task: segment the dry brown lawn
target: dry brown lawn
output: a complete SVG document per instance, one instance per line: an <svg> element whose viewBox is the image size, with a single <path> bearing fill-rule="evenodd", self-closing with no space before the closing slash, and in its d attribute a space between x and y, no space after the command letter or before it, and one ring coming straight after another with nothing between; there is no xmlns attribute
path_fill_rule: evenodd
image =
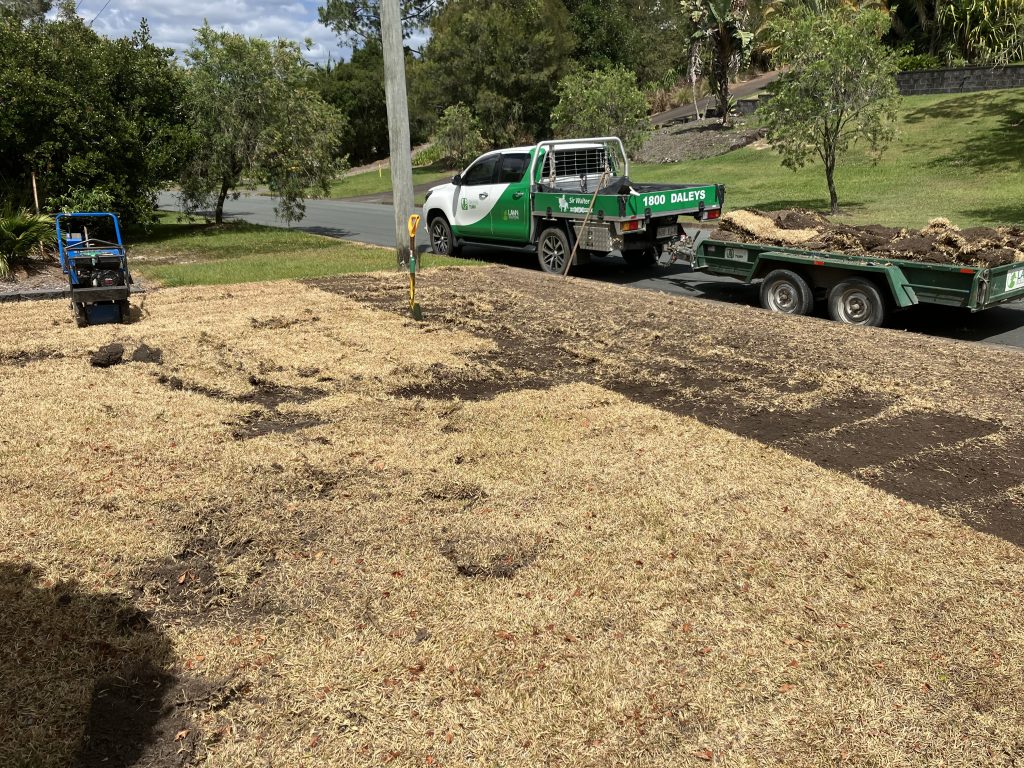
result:
<svg viewBox="0 0 1024 768"><path fill-rule="evenodd" d="M401 276L352 276L320 284L280 283L153 292L136 324L77 329L62 301L0 307L0 765L427 766L814 766L1021 765L1024 761L1024 561L1018 544L1019 352L837 326L500 268L426 272L421 281L422 325L403 316ZM160 349L162 360L93 368L88 353L112 342Z"/></svg>

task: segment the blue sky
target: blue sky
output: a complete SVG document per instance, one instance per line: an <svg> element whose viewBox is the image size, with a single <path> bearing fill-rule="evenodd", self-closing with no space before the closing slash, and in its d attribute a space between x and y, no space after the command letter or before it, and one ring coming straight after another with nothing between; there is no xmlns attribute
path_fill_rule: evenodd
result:
<svg viewBox="0 0 1024 768"><path fill-rule="evenodd" d="M280 3L263 0L182 0L151 2L139 0L110 0L104 9L105 0L80 0L77 13L88 22L94 19L93 28L101 34L112 37L124 37L137 28L141 17L147 18L154 41L158 45L175 49L179 54L188 47L194 36L193 30L202 25L204 18L213 26L254 37L276 38L283 37L300 42L309 37L314 43L306 55L312 61L323 62L330 56L335 60L349 57L350 49L341 45L333 32L319 23L317 10L319 3L315 0L296 0Z"/></svg>

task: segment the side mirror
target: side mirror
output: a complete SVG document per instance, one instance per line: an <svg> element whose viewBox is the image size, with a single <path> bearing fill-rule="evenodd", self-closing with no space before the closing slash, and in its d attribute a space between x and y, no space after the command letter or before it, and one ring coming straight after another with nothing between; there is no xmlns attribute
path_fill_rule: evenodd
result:
<svg viewBox="0 0 1024 768"><path fill-rule="evenodd" d="M451 183L456 186L461 186L462 180L461 174L456 174L451 178Z"/></svg>

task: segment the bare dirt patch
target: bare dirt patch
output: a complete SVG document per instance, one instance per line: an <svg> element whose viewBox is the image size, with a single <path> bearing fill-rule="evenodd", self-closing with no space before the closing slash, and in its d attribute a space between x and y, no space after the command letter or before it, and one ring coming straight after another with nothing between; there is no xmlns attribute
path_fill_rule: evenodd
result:
<svg viewBox="0 0 1024 768"><path fill-rule="evenodd" d="M904 259L924 262L989 267L1024 261L1024 229L1017 227L961 229L945 219L934 219L922 230L899 229L877 225L855 226L831 222L821 214L797 209L768 212L753 210L732 211L724 216L711 237L721 240L741 240L772 245L797 247L808 250L871 256L883 259Z"/></svg>

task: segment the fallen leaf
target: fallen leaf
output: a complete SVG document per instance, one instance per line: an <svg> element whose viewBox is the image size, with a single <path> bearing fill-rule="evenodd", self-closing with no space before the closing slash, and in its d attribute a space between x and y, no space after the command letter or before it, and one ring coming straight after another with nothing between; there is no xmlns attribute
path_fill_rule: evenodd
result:
<svg viewBox="0 0 1024 768"><path fill-rule="evenodd" d="M184 729L177 732L175 736L175 741L181 741L186 738L190 733L189 729Z"/></svg>
<svg viewBox="0 0 1024 768"><path fill-rule="evenodd" d="M698 750L695 754L696 757L701 760L711 762L714 758L714 754L712 750L708 748L703 748L705 749Z"/></svg>

